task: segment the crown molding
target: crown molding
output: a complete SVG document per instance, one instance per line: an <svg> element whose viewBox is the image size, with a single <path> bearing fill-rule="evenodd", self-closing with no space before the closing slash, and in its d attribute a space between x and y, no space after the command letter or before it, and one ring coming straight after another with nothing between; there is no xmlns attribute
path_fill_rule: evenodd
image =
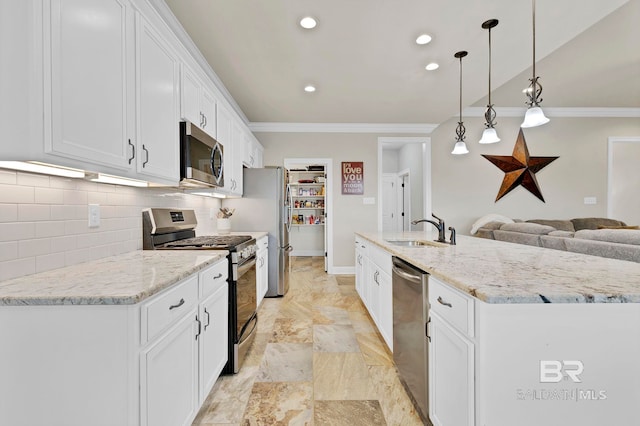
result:
<svg viewBox="0 0 640 426"><path fill-rule="evenodd" d="M631 118L640 117L640 108L600 107L542 107L546 116L551 117L580 118ZM527 108L523 107L495 107L496 115L503 117L523 117ZM469 107L464 109L463 115L469 117L483 117L486 107Z"/></svg>
<svg viewBox="0 0 640 426"><path fill-rule="evenodd" d="M249 122L249 129L254 132L303 133L374 133L378 134L383 133L406 134L430 134L439 124L415 123L293 123L271 122Z"/></svg>

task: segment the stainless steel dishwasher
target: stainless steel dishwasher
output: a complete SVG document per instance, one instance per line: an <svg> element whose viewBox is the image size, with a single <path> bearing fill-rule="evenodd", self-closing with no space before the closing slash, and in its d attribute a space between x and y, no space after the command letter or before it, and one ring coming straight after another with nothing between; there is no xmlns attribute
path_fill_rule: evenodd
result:
<svg viewBox="0 0 640 426"><path fill-rule="evenodd" d="M393 358L402 382L424 422L428 425L432 425L429 418L428 393L428 344L426 334L426 326L429 313L428 308L427 285L428 273L421 270L397 257L392 257L393 313Z"/></svg>

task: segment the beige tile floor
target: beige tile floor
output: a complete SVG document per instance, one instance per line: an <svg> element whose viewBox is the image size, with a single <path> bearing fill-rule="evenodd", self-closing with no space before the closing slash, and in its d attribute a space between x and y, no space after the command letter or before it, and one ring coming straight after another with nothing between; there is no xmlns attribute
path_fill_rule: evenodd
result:
<svg viewBox="0 0 640 426"><path fill-rule="evenodd" d="M259 319L257 336L239 373L231 376L222 376L217 382L191 426L242 425L285 425L348 426L399 425L406 426L423 425L398 378L391 355L356 293L353 276L332 276L323 272L323 258L292 257L292 272L289 292L282 298L266 298L258 311Z"/></svg>

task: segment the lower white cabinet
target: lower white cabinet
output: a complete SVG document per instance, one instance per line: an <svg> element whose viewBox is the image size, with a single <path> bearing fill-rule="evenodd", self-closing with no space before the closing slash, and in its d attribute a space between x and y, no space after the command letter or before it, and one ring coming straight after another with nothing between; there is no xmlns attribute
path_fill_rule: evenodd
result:
<svg viewBox="0 0 640 426"><path fill-rule="evenodd" d="M429 383L429 416L435 426L446 426L451 425L470 426L475 424L475 371L474 344L472 340L474 325L473 321L474 307L474 299L429 276L429 306L428 339L429 353L428 357Z"/></svg>
<svg viewBox="0 0 640 426"><path fill-rule="evenodd" d="M391 267L391 254L380 247L370 244L360 237L356 237L355 253L356 259L356 289L389 349L393 351L393 309Z"/></svg>
<svg viewBox="0 0 640 426"><path fill-rule="evenodd" d="M268 236L264 236L257 241L258 249L256 253L257 259L256 258L257 266L256 278L257 298L257 306L259 307L268 289Z"/></svg>
<svg viewBox="0 0 640 426"><path fill-rule="evenodd" d="M46 305L0 306L0 425L27 426L39 424L53 426L127 426L190 425L221 372L228 359L228 261L224 259L139 303L130 305Z"/></svg>
<svg viewBox="0 0 640 426"><path fill-rule="evenodd" d="M141 399L141 424L151 426L166 426L189 425L196 414L199 406L198 395L198 355L197 328L196 324L197 310L192 308L177 325L142 352L141 357L141 381L140 385Z"/></svg>
<svg viewBox="0 0 640 426"><path fill-rule="evenodd" d="M201 321L201 333L199 337L199 406L206 398L218 378L228 359L228 283L225 282L199 305L199 317Z"/></svg>

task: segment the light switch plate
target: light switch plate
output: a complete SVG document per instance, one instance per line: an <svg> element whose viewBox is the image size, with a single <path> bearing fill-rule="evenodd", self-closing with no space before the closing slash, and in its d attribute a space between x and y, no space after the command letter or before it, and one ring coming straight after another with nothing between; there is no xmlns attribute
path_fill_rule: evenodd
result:
<svg viewBox="0 0 640 426"><path fill-rule="evenodd" d="M375 203L375 197L363 197L363 204L366 205L374 205Z"/></svg>
<svg viewBox="0 0 640 426"><path fill-rule="evenodd" d="M597 204L597 198L595 197L584 197L584 204L587 205L593 205Z"/></svg>
<svg viewBox="0 0 640 426"><path fill-rule="evenodd" d="M89 228L96 228L100 226L100 208L99 204L89 204L88 207L88 220Z"/></svg>

